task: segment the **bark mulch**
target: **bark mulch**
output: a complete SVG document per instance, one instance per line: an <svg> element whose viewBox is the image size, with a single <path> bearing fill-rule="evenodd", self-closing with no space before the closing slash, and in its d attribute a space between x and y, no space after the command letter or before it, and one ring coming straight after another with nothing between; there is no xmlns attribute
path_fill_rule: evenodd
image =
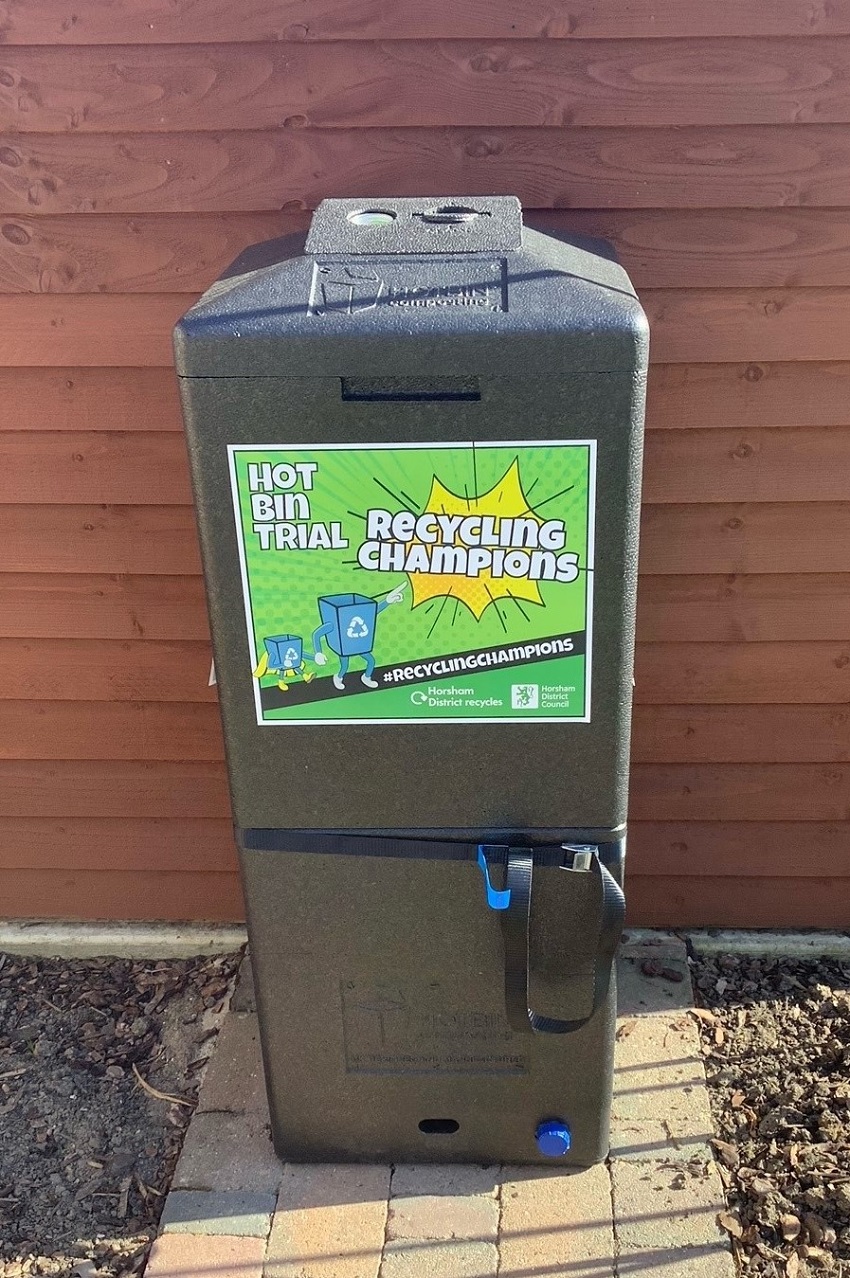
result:
<svg viewBox="0 0 850 1278"><path fill-rule="evenodd" d="M749 1278L817 1278L850 1275L850 967L837 962L724 956L696 959L693 970L712 1109L718 1138L713 1144L727 1191L728 1209L719 1220L730 1234L742 1274Z"/></svg>
<svg viewBox="0 0 850 1278"><path fill-rule="evenodd" d="M0 1275L5 1278L42 1274L59 1278L138 1274L155 1231L182 1141L196 1101L199 1082L230 993L239 955L172 961L30 959L0 953Z"/></svg>

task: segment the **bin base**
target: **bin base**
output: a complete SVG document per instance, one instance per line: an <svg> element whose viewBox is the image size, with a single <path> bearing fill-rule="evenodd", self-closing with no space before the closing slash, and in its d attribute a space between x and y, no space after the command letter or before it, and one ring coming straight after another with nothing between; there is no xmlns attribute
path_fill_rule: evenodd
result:
<svg viewBox="0 0 850 1278"><path fill-rule="evenodd" d="M481 875L475 863L241 850L274 1145L280 1157L293 1161L362 1162L466 1162L559 1165L576 1169L600 1161L607 1155L616 1003L613 977L605 1002L584 1028L566 1035L513 1033L505 1020L503 947L499 916L485 905ZM590 875L568 875L555 866L535 870L531 928L551 932L553 916L563 945L584 943L595 925ZM571 989L557 983L558 954L553 954L536 977L535 1003L543 1014L581 1016L586 1010L589 982L584 978ZM538 1129L548 1120L569 1129L569 1151L547 1155L538 1146Z"/></svg>

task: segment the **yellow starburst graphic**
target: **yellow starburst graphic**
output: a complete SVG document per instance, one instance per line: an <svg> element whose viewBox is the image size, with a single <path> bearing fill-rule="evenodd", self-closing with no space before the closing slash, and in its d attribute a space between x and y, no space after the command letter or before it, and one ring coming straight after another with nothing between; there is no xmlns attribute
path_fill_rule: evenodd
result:
<svg viewBox="0 0 850 1278"><path fill-rule="evenodd" d="M435 597L449 596L465 604L478 621L490 604L501 598L511 598L543 605L537 582L526 578L494 577L490 570L485 570L473 578L458 574L407 573L413 590L412 608ZM505 475L486 493L470 498L451 492L435 475L427 502L422 513L492 516L498 520L523 517L534 520L540 525L543 521L531 510L521 485L518 460L514 460Z"/></svg>

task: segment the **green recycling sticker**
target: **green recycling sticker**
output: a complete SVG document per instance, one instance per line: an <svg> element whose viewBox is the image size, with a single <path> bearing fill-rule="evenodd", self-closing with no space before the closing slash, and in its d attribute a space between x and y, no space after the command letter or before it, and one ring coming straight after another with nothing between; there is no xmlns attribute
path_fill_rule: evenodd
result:
<svg viewBox="0 0 850 1278"><path fill-rule="evenodd" d="M595 482L594 441L508 443L381 445L231 445L228 449L256 707L258 724L335 723L589 721Z"/></svg>

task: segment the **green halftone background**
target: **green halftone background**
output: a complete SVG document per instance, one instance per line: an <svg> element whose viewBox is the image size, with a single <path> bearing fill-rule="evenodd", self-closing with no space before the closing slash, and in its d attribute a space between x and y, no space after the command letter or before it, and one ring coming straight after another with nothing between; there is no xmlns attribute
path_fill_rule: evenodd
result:
<svg viewBox="0 0 850 1278"><path fill-rule="evenodd" d="M264 449L239 448L230 455L237 485L256 653L263 653L265 637L291 633L302 637L309 669L326 678L337 670L337 657L325 647L329 664L319 668L312 664L312 632L321 624L317 599L328 594L355 593L379 599L404 584L403 601L384 610L377 621L374 652L378 665L426 659L492 645L510 644L586 629L590 448L585 444L540 444L400 448ZM405 573L369 571L357 565L357 550L365 537L367 509L424 511L435 475L451 492L472 498L493 488L516 460L529 509L543 519L564 519L567 530L566 550L578 553L581 571L575 583L538 582L542 605L502 598L488 605L478 621L467 607L453 598L440 597L412 607L413 590ZM248 478L249 464L314 463L313 488L308 494L312 522L340 523L350 546L346 550L262 550L253 529ZM352 675L359 675L363 664L356 656L351 663ZM314 705L315 717L328 718L330 709ZM365 714L367 697L357 697L357 704ZM533 678L533 667L524 667L524 677ZM303 491L300 481L291 491ZM466 674L466 684L477 677ZM305 718L305 706L296 717Z"/></svg>

